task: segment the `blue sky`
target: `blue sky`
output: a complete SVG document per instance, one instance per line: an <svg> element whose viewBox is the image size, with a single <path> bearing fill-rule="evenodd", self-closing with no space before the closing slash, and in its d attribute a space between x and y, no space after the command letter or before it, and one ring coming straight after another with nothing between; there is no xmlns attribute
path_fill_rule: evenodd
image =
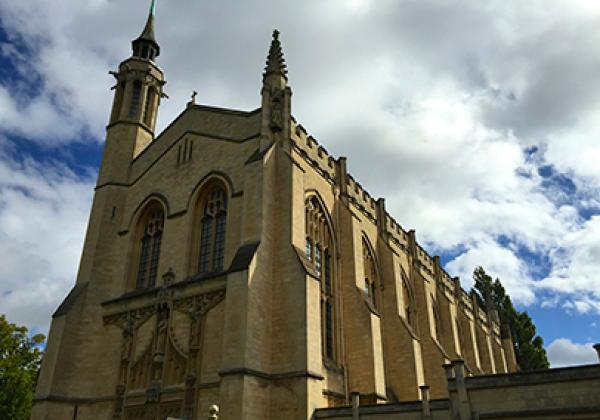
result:
<svg viewBox="0 0 600 420"><path fill-rule="evenodd" d="M250 110L259 106L260 80L272 28L279 28L289 69L294 115L334 156L348 156L349 171L376 197L385 196L388 209L406 229L416 228L418 240L433 254L439 254L449 274L460 276L464 288L470 288L472 271L478 264L502 280L519 307L531 313L555 366L595 361L591 343L600 342L600 130L600 6L585 0L534 0L527 2L444 0L354 0L308 1L296 4L264 0L180 1L159 2L156 32L162 50L157 62L166 73L168 96L159 109L159 131L183 110L191 92L197 89L199 103ZM130 42L142 30L149 0L42 1L0 2L0 306L10 319L45 333L51 314L74 283L112 99L112 77L107 74L130 54Z"/></svg>

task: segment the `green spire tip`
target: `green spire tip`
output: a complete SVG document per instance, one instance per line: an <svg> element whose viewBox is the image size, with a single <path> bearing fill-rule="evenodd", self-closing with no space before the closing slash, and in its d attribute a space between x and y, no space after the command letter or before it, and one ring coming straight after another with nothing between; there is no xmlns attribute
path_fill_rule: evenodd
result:
<svg viewBox="0 0 600 420"><path fill-rule="evenodd" d="M152 0L150 8L150 14L153 16L157 15L156 14L156 0Z"/></svg>

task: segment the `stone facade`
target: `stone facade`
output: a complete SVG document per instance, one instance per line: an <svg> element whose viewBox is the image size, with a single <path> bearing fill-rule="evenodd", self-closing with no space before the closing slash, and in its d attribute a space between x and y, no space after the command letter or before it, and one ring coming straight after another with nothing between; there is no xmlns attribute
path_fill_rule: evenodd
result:
<svg viewBox="0 0 600 420"><path fill-rule="evenodd" d="M346 158L333 158L292 116L290 87L277 31L274 35L263 77L261 108L248 112L197 105L194 100L158 137L154 132L157 112L163 94L164 76L153 60L161 52L154 38L152 13L142 35L133 42L133 55L116 70L115 98L76 285L54 314L33 409L33 419L163 419L169 416L193 419L207 418L210 406L218 404L221 419L309 419L318 408L348 405L354 392L360 404L399 403L422 399L423 386L429 386L427 399L449 398L444 364L462 358L467 376L517 371L511 339L502 336L496 310L482 307L418 244L414 231L405 231L386 210L384 198L375 199L346 171Z"/></svg>

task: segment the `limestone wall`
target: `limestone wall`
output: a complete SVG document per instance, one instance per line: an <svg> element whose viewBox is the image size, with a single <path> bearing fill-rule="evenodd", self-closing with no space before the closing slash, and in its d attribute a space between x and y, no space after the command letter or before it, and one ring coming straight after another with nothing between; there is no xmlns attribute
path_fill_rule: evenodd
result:
<svg viewBox="0 0 600 420"><path fill-rule="evenodd" d="M322 197L335 223L340 246L338 250L343 294L342 310L339 316L345 340L343 362L348 378L348 391L376 395L377 376L391 399L410 400L419 395L418 386L428 384L433 399L447 396L444 373L440 366L450 360L461 358L467 359L468 374L504 372L507 368L498 325L460 286L459 279L453 278L440 266L439 258L430 256L424 248L416 242L414 231L406 231L385 209L385 200L373 198L365 188L347 172L345 158L335 159L300 125L294 121L292 129L292 160L300 170L305 196L313 190ZM379 327L382 338L382 356L377 356L366 342L375 342L378 335L372 331L372 323L367 321L371 311L359 298L362 279L362 266L359 246L361 235L366 236L371 243L375 243L380 277L382 306L374 313L380 320ZM406 273L415 301L413 326L409 325L405 311L406 301L402 291L401 270ZM296 246L303 248L303 222L299 222L295 242ZM377 357L383 357L384 374L378 376L373 360Z"/></svg>

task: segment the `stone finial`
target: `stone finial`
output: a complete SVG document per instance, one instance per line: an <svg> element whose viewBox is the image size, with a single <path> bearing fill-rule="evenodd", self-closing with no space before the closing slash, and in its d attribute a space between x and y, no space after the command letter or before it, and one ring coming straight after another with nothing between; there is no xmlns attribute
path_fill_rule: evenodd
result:
<svg viewBox="0 0 600 420"><path fill-rule="evenodd" d="M339 185L341 195L347 195L347 176L348 178L347 169L347 157L340 156L337 161L337 175L336 180Z"/></svg>
<svg viewBox="0 0 600 420"><path fill-rule="evenodd" d="M214 404L210 406L209 411L210 417L209 415L209 420L218 420L219 418L219 407L216 405Z"/></svg>
<svg viewBox="0 0 600 420"><path fill-rule="evenodd" d="M273 30L272 40L268 55L265 70L265 76L269 74L278 74L287 79L287 70L282 48L279 39L279 30Z"/></svg>
<svg viewBox="0 0 600 420"><path fill-rule="evenodd" d="M454 284L454 292L455 296L460 296L461 290L462 292L461 286L460 279L457 275L456 277L453 277L452 280Z"/></svg>
<svg viewBox="0 0 600 420"><path fill-rule="evenodd" d="M408 234L408 246L411 257L412 256L413 260L417 260L417 246L416 233L414 229L412 229L407 232Z"/></svg>

